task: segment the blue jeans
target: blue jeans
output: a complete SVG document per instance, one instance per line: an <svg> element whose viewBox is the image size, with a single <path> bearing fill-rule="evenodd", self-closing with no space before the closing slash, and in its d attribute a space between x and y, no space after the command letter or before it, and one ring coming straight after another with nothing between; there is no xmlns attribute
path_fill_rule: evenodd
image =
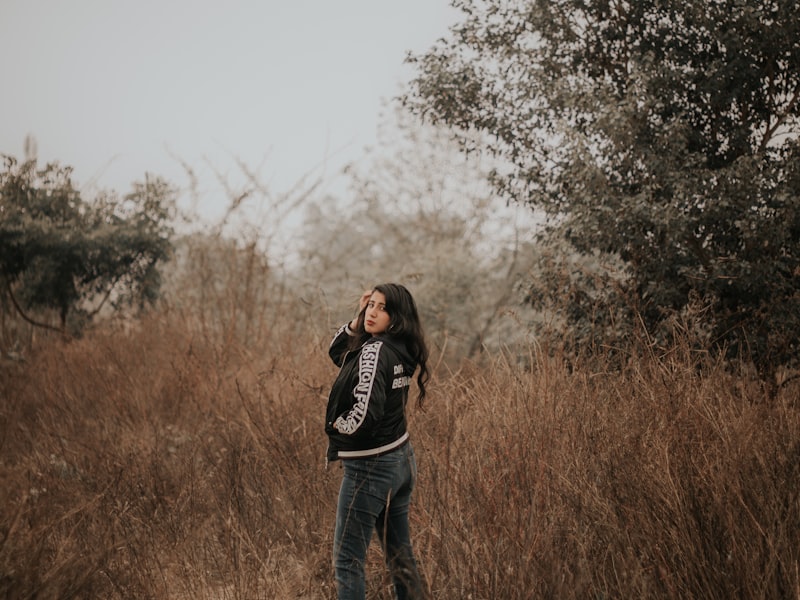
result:
<svg viewBox="0 0 800 600"><path fill-rule="evenodd" d="M368 546L374 529L382 545L387 565L391 572L398 600L423 598L422 584L411 546L408 515L410 499L417 471L412 444L408 444L379 457L343 460L344 473L339 495L334 540L334 565L339 600L365 599L365 578L364 567Z"/></svg>

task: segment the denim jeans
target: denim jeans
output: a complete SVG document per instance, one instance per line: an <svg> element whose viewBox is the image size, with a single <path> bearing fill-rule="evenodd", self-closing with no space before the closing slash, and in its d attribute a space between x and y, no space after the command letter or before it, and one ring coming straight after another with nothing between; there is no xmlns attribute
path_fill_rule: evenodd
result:
<svg viewBox="0 0 800 600"><path fill-rule="evenodd" d="M411 443L407 444L382 456L362 459L348 459L343 461L343 478L339 495L334 540L334 565L339 599L361 600L365 599L365 561L373 530L377 532L394 584L398 600L423 598L422 587L410 540L408 515L410 499L416 476L416 463Z"/></svg>

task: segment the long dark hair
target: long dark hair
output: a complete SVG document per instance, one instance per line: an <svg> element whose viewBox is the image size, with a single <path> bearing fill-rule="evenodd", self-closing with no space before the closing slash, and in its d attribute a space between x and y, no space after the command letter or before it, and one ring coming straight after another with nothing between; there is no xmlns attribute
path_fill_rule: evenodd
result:
<svg viewBox="0 0 800 600"><path fill-rule="evenodd" d="M415 301L407 288L400 284L392 283L385 283L374 286L373 291L382 293L386 300L386 310L390 318L390 323L387 329L386 334L405 343L406 347L419 368L417 379L418 393L417 405L422 408L426 394L426 384L430 378L427 365L429 354ZM372 335L364 329L365 306L358 315L356 333L351 342L351 348L358 348Z"/></svg>

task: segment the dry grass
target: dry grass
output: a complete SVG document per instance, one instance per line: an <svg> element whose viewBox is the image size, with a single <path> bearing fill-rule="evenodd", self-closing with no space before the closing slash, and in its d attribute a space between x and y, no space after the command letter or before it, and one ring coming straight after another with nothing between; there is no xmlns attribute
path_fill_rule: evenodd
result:
<svg viewBox="0 0 800 600"><path fill-rule="evenodd" d="M800 409L791 391L768 403L757 385L681 354L636 359L623 372L605 373L596 365L571 368L532 352L526 369L499 357L436 377L425 413L412 414L412 432L421 473L412 514L416 552L435 599L620 598L800 598ZM339 469L324 470L323 404L335 371L326 356L327 339L310 331L299 337L249 331L246 345L238 336L194 331L174 315L152 317L130 330L101 329L71 343L43 345L24 362L0 365L0 595L6 598L175 598L210 599L334 598L330 551ZM380 553L375 543L368 566L370 597L390 599Z"/></svg>

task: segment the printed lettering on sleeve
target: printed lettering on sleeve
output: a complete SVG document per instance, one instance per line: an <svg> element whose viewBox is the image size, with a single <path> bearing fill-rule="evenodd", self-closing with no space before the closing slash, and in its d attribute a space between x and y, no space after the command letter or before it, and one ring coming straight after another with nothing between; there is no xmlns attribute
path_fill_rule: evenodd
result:
<svg viewBox="0 0 800 600"><path fill-rule="evenodd" d="M366 345L362 351L359 361L359 381L354 390L355 403L347 415L339 417L334 424L335 429L344 434L353 434L362 424L366 416L369 402L377 368L379 352L382 342Z"/></svg>

